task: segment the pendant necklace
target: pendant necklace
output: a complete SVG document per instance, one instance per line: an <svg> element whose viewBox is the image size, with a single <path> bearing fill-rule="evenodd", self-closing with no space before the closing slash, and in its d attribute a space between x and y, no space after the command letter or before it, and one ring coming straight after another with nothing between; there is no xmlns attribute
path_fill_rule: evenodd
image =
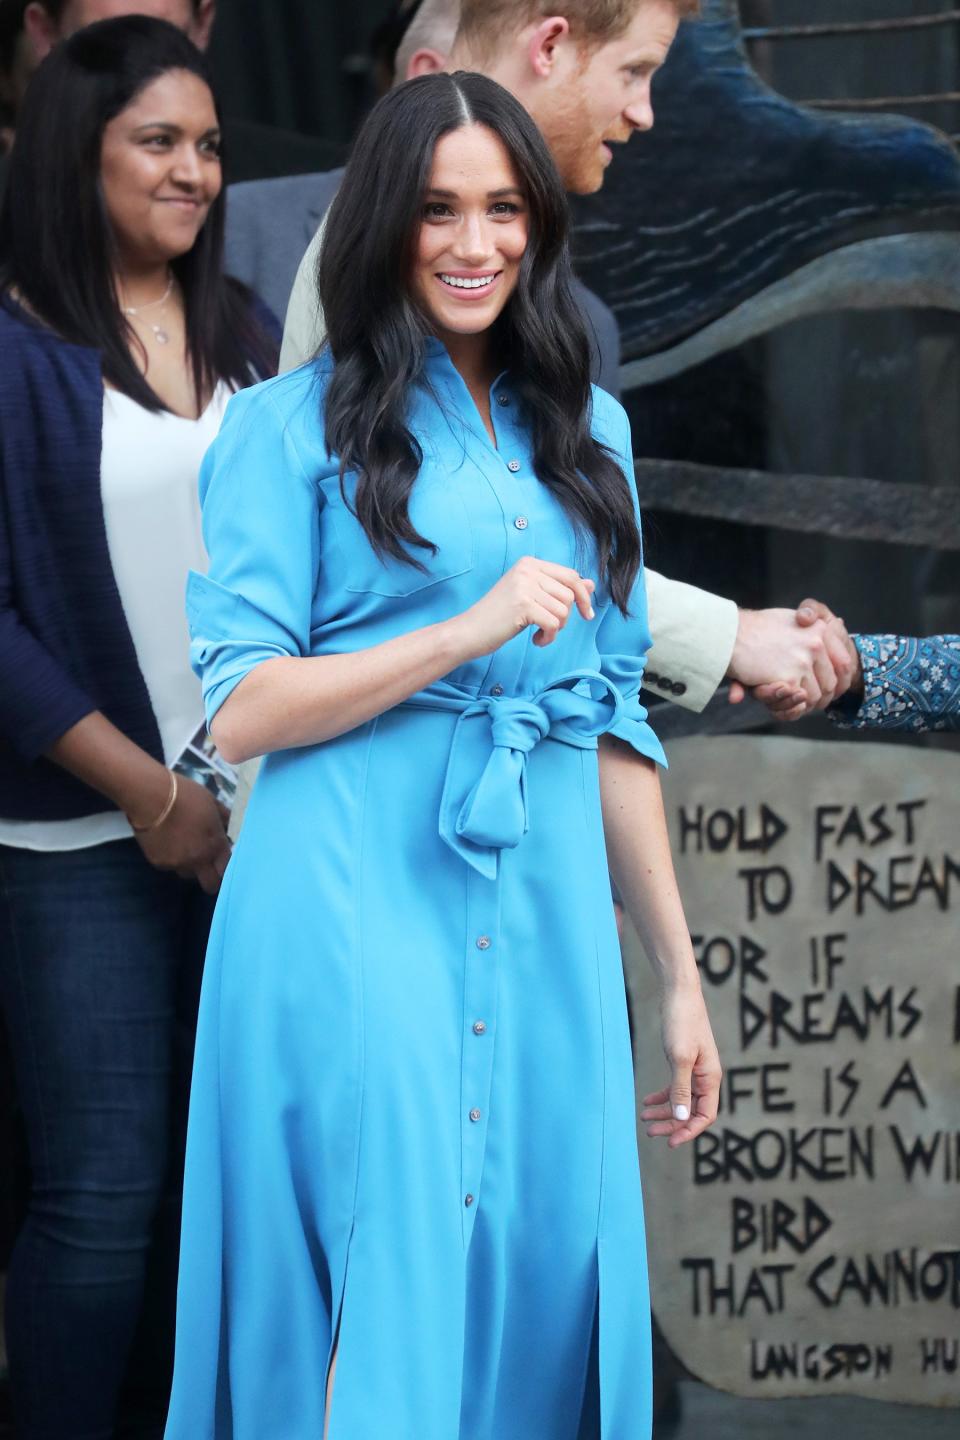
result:
<svg viewBox="0 0 960 1440"><path fill-rule="evenodd" d="M171 271L165 292L159 299L137 307L129 306L123 306L125 316L138 319L144 311L151 310L157 307L164 307L171 296L174 283L174 277ZM151 330L157 343L163 346L168 345L170 338L169 332L160 324L147 319L145 322Z"/></svg>

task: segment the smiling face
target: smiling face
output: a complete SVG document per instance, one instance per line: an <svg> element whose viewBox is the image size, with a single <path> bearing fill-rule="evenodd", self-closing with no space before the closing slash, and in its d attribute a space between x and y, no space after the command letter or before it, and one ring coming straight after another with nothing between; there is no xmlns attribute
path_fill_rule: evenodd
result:
<svg viewBox="0 0 960 1440"><path fill-rule="evenodd" d="M190 251L222 186L219 127L210 90L199 77L183 69L165 73L142 90L131 104L105 127L101 152L101 181L107 213L120 253L122 265L145 268L170 261Z"/></svg>
<svg viewBox="0 0 960 1440"><path fill-rule="evenodd" d="M528 207L518 174L501 139L485 126L470 124L444 135L436 146L428 188L425 194L412 278L412 293L440 339L478 335L488 330L501 313L515 289L529 234Z"/></svg>
<svg viewBox="0 0 960 1440"><path fill-rule="evenodd" d="M567 190L584 195L600 189L612 155L611 145L628 141L636 130L650 130L654 121L650 90L653 77L665 60L678 28L678 12L670 0L643 0L627 30L617 38L594 48L566 44L550 83L523 97L549 144Z"/></svg>

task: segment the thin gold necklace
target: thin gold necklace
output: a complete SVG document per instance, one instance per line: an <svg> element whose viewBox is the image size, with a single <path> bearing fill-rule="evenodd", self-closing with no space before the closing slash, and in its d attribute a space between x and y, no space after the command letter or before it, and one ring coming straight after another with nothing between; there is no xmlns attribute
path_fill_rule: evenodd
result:
<svg viewBox="0 0 960 1440"><path fill-rule="evenodd" d="M156 300L136 307L130 306L123 306L125 315L132 318L139 319L143 311L165 306L172 293L174 282L174 276L171 270L168 283L163 295ZM148 320L146 322L159 345L167 345L171 339L169 333L161 324Z"/></svg>

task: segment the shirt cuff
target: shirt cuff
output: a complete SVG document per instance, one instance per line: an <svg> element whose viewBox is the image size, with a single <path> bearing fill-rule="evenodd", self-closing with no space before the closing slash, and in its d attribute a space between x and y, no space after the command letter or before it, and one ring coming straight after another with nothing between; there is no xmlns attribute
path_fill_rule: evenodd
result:
<svg viewBox="0 0 960 1440"><path fill-rule="evenodd" d="M840 728L859 729L888 723L910 707L898 698L895 686L891 685L892 673L902 654L902 639L895 635L865 635L853 634L851 637L859 653L862 671L862 691L855 694L847 693L826 710L829 719Z"/></svg>

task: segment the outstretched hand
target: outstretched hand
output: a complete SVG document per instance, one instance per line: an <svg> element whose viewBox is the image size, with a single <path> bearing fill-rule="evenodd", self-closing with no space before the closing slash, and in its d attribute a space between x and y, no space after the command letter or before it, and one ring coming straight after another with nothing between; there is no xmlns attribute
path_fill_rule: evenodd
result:
<svg viewBox="0 0 960 1440"><path fill-rule="evenodd" d="M781 722L796 720L810 709L822 709L848 692L862 687L862 668L859 653L841 618L834 615L828 606L814 599L805 599L798 608L796 617L799 627L810 629L823 625L823 643L837 678L837 684L831 695L823 697L817 706L809 706L805 697L792 698L778 693L782 688L776 684L760 686L754 690L754 697L767 706L774 718Z"/></svg>
<svg viewBox="0 0 960 1440"><path fill-rule="evenodd" d="M740 703L748 692L765 704L778 721L794 720L811 711L825 708L848 691L857 674L860 659L843 623L827 606L815 600L805 600L797 611L781 609L741 611L736 645L728 674L732 681L729 697L731 703Z"/></svg>

